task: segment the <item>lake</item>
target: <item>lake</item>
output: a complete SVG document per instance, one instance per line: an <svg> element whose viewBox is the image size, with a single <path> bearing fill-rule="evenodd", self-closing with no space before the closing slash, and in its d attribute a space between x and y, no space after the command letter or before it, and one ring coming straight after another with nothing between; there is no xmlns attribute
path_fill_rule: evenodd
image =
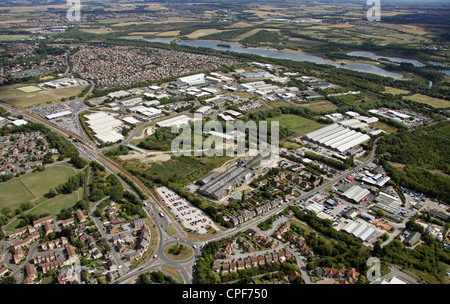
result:
<svg viewBox="0 0 450 304"><path fill-rule="evenodd" d="M374 60L378 60L382 61L382 59L387 59L392 62L399 63L410 63L414 65L416 67L423 67L426 65L417 60L395 57L379 56L371 52L361 51L353 51L355 52L350 52L345 55L347 55L356 57L360 57L369 58Z"/></svg>
<svg viewBox="0 0 450 304"><path fill-rule="evenodd" d="M216 50L258 55L264 57L278 59L284 59L302 62L310 62L320 64L332 65L339 68L366 73L374 74L386 77L390 77L398 79L403 77L403 75L399 73L391 72L384 70L374 65L361 63L351 62L343 66L326 60L318 56L311 55L277 50L273 49L251 48L245 48L236 43L206 40L192 40L188 41L177 41L176 44L194 47L198 47L211 48ZM140 37L128 37L125 39L143 40L149 42L171 43L174 40L170 38L148 39ZM217 43L227 44L229 47L218 46Z"/></svg>

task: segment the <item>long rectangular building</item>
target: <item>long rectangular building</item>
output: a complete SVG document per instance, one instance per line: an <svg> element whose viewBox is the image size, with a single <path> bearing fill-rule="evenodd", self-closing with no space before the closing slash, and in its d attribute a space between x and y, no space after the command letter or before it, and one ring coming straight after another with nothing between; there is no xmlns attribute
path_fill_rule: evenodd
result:
<svg viewBox="0 0 450 304"><path fill-rule="evenodd" d="M352 220L348 220L347 224L341 229L341 230L353 235L359 239L364 242L371 242L377 234L377 231L373 228L364 223L362 223L356 222Z"/></svg>
<svg viewBox="0 0 450 304"><path fill-rule="evenodd" d="M357 132L346 127L342 126L338 124L333 124L317 130L316 130L305 135L306 138L311 141L331 149L335 150L339 152L345 152L362 143L369 140L370 136L367 135L360 132Z"/></svg>
<svg viewBox="0 0 450 304"><path fill-rule="evenodd" d="M249 169L235 165L219 175L214 178L210 180L204 185L196 190L197 192L207 197L211 198L215 200L220 200L226 196L229 192L239 185L244 182L251 176L251 172Z"/></svg>
<svg viewBox="0 0 450 304"><path fill-rule="evenodd" d="M156 126L161 127L171 127L174 125L179 127L179 126L183 125L188 124L193 121L197 119L196 118L192 118L187 116L188 115L181 115L172 118L161 121L156 123Z"/></svg>
<svg viewBox="0 0 450 304"><path fill-rule="evenodd" d="M123 125L123 122L114 118L114 117L104 112L96 112L91 114L83 116L87 119L86 122L95 134L94 136L101 142L105 143L108 142L112 142L112 143L123 140L125 137L115 130L120 126Z"/></svg>

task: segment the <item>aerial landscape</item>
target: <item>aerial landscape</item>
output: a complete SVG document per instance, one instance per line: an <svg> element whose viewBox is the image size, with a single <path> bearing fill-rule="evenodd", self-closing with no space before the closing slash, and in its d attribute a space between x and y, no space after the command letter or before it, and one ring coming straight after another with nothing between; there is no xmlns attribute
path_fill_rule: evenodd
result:
<svg viewBox="0 0 450 304"><path fill-rule="evenodd" d="M176 299L269 299L272 285L444 285L450 283L450 11L449 1L381 0L255 1L119 0L5 0L0 7L0 286L23 284L186 285ZM221 294L199 290L203 285L246 286Z"/></svg>

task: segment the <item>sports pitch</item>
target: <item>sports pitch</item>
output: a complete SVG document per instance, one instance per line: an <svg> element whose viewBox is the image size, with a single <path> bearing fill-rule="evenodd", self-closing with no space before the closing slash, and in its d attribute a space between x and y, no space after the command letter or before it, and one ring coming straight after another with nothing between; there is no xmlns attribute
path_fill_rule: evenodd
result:
<svg viewBox="0 0 450 304"><path fill-rule="evenodd" d="M34 85L30 85L26 86L18 84L0 86L0 101L2 101L16 107L23 108L58 102L63 98L69 98L73 96L77 96L86 86L76 86L58 89L41 89Z"/></svg>
<svg viewBox="0 0 450 304"><path fill-rule="evenodd" d="M41 91L42 89L38 87L34 86L26 86L22 87L16 89L25 93L29 93Z"/></svg>

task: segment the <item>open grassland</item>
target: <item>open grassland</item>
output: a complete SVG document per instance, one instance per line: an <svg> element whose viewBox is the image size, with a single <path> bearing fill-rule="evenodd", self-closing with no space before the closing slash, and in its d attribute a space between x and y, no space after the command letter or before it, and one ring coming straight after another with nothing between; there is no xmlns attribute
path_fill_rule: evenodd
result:
<svg viewBox="0 0 450 304"><path fill-rule="evenodd" d="M279 121L281 127L285 127L292 131L297 135L302 135L312 131L318 129L323 126L323 125L315 121L292 114L282 114L282 115L272 118L267 119L267 121Z"/></svg>
<svg viewBox="0 0 450 304"><path fill-rule="evenodd" d="M338 107L334 104L328 101L319 101L317 102L303 103L298 106L300 106L308 108L314 111L319 113L324 112L332 111L337 109Z"/></svg>
<svg viewBox="0 0 450 304"><path fill-rule="evenodd" d="M32 193L28 191L24 184L18 178L0 184L0 209L5 207L13 209L20 205L20 204L25 203L34 199L35 198Z"/></svg>
<svg viewBox="0 0 450 304"><path fill-rule="evenodd" d="M59 101L63 98L67 98L75 96L83 90L87 86L76 86L67 88L55 89L47 89L34 92L27 93L23 90L29 90L30 87L34 87L34 85L25 86L22 84L15 84L0 87L0 100L5 102L13 106L22 108L55 102L55 101Z"/></svg>
<svg viewBox="0 0 450 304"><path fill-rule="evenodd" d="M431 106L437 108L449 108L450 106L450 101L436 98L420 94L415 94L411 96L404 96L403 98L405 99L412 100L419 103L423 103Z"/></svg>
<svg viewBox="0 0 450 304"><path fill-rule="evenodd" d="M48 213L54 217L61 212L62 209L66 209L72 207L82 198L83 194L83 188L82 188L68 195L64 194L59 195L54 198L48 200L34 208L29 211L28 214L32 214L38 216L42 214Z"/></svg>
<svg viewBox="0 0 450 304"><path fill-rule="evenodd" d="M114 32L111 28L107 27L93 27L91 28L80 28L81 31L86 33L95 34L105 34Z"/></svg>
<svg viewBox="0 0 450 304"><path fill-rule="evenodd" d="M187 156L181 156L179 157L173 156L168 160L161 162L144 163L135 158L125 160L118 158L114 160L128 171L138 171L154 181L161 182L175 182L185 178L191 175L198 177L205 174L213 168L220 166L231 158L224 156L201 157Z"/></svg>
<svg viewBox="0 0 450 304"><path fill-rule="evenodd" d="M406 95L410 93L409 91L401 89L394 88L392 87L385 87L385 93L387 93L395 95Z"/></svg>
<svg viewBox="0 0 450 304"><path fill-rule="evenodd" d="M23 39L26 39L30 37L30 35L24 35L16 34L18 35L11 34L13 35L0 35L0 41L19 41Z"/></svg>
<svg viewBox="0 0 450 304"><path fill-rule="evenodd" d="M394 127L388 125L382 122L379 121L371 124L369 124L373 127L377 129L383 130L388 133L397 133L398 131L398 129Z"/></svg>
<svg viewBox="0 0 450 304"><path fill-rule="evenodd" d="M37 199L49 191L49 189L55 187L64 182L71 176L75 175L77 171L70 164L64 164L60 165L54 165L46 168L45 171L29 173L6 182L0 184L0 208L7 207L14 209L23 203Z"/></svg>
<svg viewBox="0 0 450 304"><path fill-rule="evenodd" d="M83 193L83 189L79 189L79 190L71 194L67 195L63 194L59 195L54 198L45 200L37 203L39 204L25 213L39 216L47 213L55 218L60 213L62 209L66 209L75 205L82 197ZM20 218L16 218L7 225L3 227L4 231L9 232L16 230L21 220Z"/></svg>

